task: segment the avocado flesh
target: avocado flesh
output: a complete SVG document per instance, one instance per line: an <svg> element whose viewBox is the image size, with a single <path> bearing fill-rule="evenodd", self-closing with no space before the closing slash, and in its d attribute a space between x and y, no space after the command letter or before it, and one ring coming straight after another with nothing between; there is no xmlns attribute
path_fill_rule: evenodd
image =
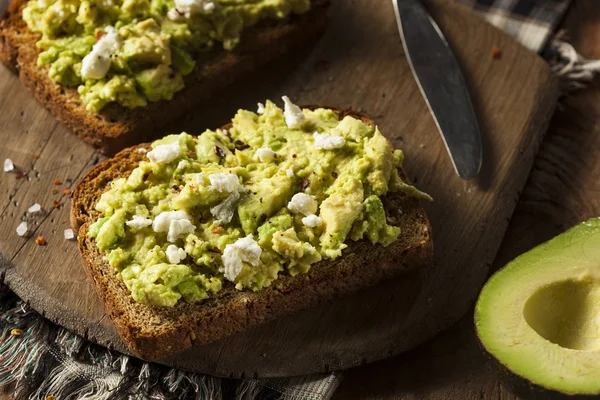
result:
<svg viewBox="0 0 600 400"><path fill-rule="evenodd" d="M518 257L492 276L482 290L475 308L475 323L478 336L486 351L512 373L534 385L557 392L570 395L591 395L600 394L600 217L583 223Z"/></svg>

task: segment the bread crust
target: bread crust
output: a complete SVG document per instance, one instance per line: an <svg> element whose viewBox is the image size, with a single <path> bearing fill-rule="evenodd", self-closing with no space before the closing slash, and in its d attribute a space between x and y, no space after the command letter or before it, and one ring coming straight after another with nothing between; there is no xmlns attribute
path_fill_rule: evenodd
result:
<svg viewBox="0 0 600 400"><path fill-rule="evenodd" d="M225 88L236 80L295 48L314 42L321 36L330 18L330 0L311 0L311 10L302 15L293 15L282 21L265 20L245 32L240 43L233 51L215 50L208 53L191 74L184 77L185 88L176 93L171 101L150 102L148 106L131 110L116 104L110 104L97 114L86 110L76 89L62 87L49 78L46 67L38 67L37 60L40 51L35 45L41 36L30 30L20 15L28 0L15 0L5 13L0 23L0 60L18 75L23 84L57 119L68 127L76 134L105 154L113 154L126 147L155 138L169 122L179 119L195 106Z"/></svg>
<svg viewBox="0 0 600 400"><path fill-rule="evenodd" d="M236 290L230 282L225 283L223 289L214 296L199 304L180 302L174 307L149 306L135 302L124 284L100 254L93 238L87 236L89 227L99 216L94 206L111 181L128 175L146 155L139 148L149 149L151 144L142 144L125 150L95 167L78 184L73 194L71 216L72 228L79 231L78 242L87 276L93 284L118 332L131 351L140 358L156 361L186 349L195 344L205 344L248 329L287 314L313 306L331 297L343 295L368 287L390 278L430 266L433 262L433 247L430 223L418 200L397 192L383 199L388 216L397 220L402 231L398 240L386 248L363 240L351 243L338 260L322 261L313 265L307 274L280 277L272 285L257 292ZM351 115L369 124L375 125L367 116L351 111L334 109L340 117ZM408 181L406 174L400 169L402 179ZM377 265L372 260L380 260Z"/></svg>

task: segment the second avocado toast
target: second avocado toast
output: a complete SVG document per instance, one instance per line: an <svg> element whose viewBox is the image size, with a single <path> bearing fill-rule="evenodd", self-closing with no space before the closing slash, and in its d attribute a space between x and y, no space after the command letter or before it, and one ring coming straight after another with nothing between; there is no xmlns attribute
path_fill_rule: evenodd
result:
<svg viewBox="0 0 600 400"><path fill-rule="evenodd" d="M205 5L198 10L181 0L29 0L15 0L0 21L0 60L18 74L23 85L61 122L102 152L112 154L124 148L156 137L169 122L178 120L202 100L207 99L228 87L233 81L287 52L312 43L322 34L329 20L330 0L296 0L292 2L248 1L227 0L218 2L201 0L192 3ZM106 72L96 64L82 61L94 55L112 60ZM185 6L186 12L177 13L178 4ZM232 20L243 28L230 29ZM170 81L169 88L156 89Z"/></svg>
<svg viewBox="0 0 600 400"><path fill-rule="evenodd" d="M172 135L160 141L129 148L91 170L78 185L73 198L72 225L79 230L79 245L87 272L122 338L135 354L146 359L157 360L197 344L208 343L300 309L307 308L333 296L346 294L431 264L434 256L429 222L417 199L429 197L410 186L401 165L403 155L392 147L366 116L350 111L312 107L301 110L286 99L285 111L269 102L256 113L240 110L231 123L215 131L206 131L196 139L186 134Z"/></svg>

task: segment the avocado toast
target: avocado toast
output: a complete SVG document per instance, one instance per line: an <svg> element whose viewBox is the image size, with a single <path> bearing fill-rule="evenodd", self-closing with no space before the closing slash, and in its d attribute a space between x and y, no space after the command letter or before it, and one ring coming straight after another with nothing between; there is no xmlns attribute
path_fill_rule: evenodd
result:
<svg viewBox="0 0 600 400"><path fill-rule="evenodd" d="M323 32L329 19L330 0L293 0L297 7L280 9L276 2L265 1L251 2L258 10L248 11L244 1L219 0L215 1L131 0L120 1L88 0L14 0L0 22L0 60L18 74L24 86L60 121L89 143L109 154L154 137L170 122L179 119L200 102L224 89L235 80L291 50L314 42ZM203 5L204 9L190 16L190 10L178 15L177 3ZM92 56L111 60L109 70L103 70L102 63L84 62ZM230 21L240 21L244 24L232 29ZM63 30L73 30L74 36L65 36ZM95 12L102 17L89 16Z"/></svg>
<svg viewBox="0 0 600 400"><path fill-rule="evenodd" d="M301 110L286 99L285 111L268 102L256 113L240 110L230 124L194 138L186 134L172 135L156 142L127 149L89 171L73 193L72 226L79 230L79 245L84 265L120 335L135 354L146 359L157 360L197 344L208 343L300 309L310 307L333 296L346 294L433 263L431 228L417 198L429 197L410 186L401 165L402 153L393 150L371 120L356 112L314 107ZM164 226L165 217L174 219L177 212L177 221Z"/></svg>

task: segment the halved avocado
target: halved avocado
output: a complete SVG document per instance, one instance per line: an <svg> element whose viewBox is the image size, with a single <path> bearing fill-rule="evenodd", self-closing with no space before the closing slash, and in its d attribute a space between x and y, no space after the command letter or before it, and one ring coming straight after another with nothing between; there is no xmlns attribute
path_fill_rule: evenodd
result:
<svg viewBox="0 0 600 400"><path fill-rule="evenodd" d="M562 234L518 257L493 275L482 289L475 310L475 324L478 337L485 351L495 359L507 376L507 381L515 392L526 398L563 398L567 395L576 397L589 398L600 396L600 218L595 218L574 227Z"/></svg>

